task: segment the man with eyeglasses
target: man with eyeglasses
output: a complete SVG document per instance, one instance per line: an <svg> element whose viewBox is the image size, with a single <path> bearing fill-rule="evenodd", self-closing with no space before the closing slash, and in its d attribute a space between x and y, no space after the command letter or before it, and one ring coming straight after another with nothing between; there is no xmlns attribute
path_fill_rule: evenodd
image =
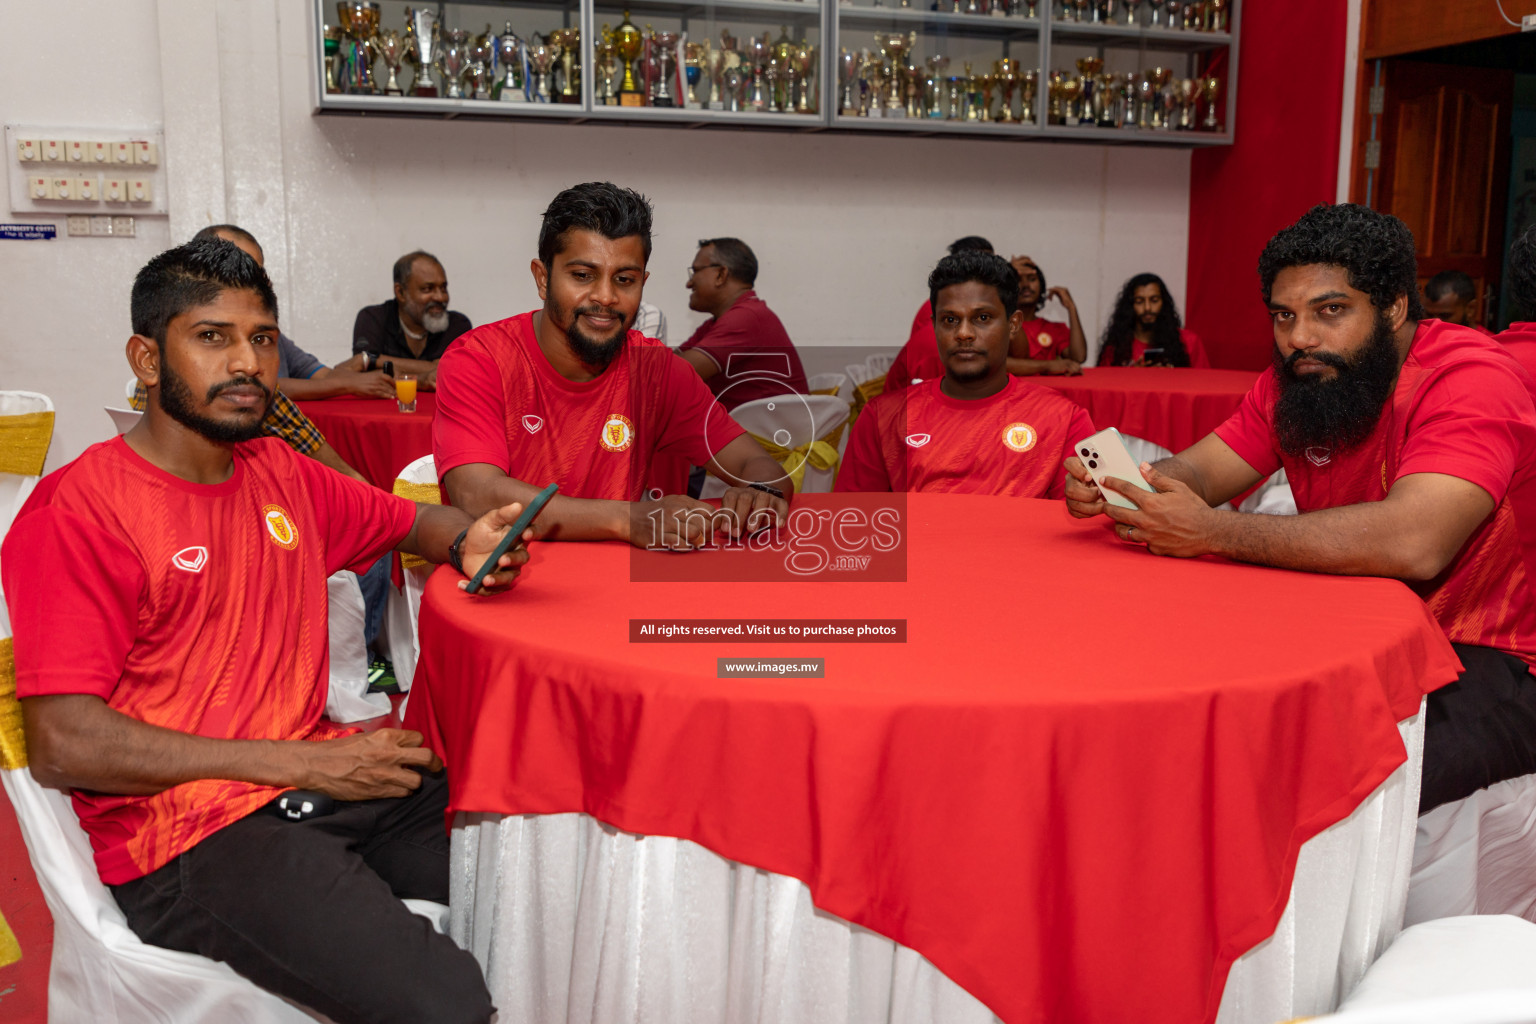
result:
<svg viewBox="0 0 1536 1024"><path fill-rule="evenodd" d="M704 239L688 270L689 308L712 315L677 351L697 372L727 412L748 401L790 393L805 394L809 387L798 353L781 322L753 290L759 263L749 246L737 238Z"/></svg>

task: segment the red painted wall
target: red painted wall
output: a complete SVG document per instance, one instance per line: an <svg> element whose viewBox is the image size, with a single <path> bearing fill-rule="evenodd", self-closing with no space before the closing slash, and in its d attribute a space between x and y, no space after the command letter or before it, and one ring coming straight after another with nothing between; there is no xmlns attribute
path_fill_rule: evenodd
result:
<svg viewBox="0 0 1536 1024"><path fill-rule="evenodd" d="M1216 367L1261 369L1269 364L1273 333L1260 296L1256 267L1259 254L1270 237L1318 202L1332 202L1336 196L1347 15L1344 0L1251 0L1242 5L1235 144L1198 150L1192 156L1186 324L1202 337Z"/></svg>

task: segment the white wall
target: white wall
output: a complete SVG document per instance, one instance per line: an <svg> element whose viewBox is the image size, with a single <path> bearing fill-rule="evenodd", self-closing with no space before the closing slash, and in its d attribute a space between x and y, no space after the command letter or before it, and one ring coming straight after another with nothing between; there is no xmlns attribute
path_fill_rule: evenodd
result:
<svg viewBox="0 0 1536 1024"><path fill-rule="evenodd" d="M438 253L447 268L454 305L478 323L522 312L537 303L529 272L541 211L556 191L575 182L603 177L640 189L656 204L655 246L647 298L663 308L676 344L702 319L688 310L682 271L700 237L735 234L754 246L762 267L757 288L801 346L899 346L923 297L925 275L948 242L963 234L983 233L1006 253L1027 252L1041 262L1051 283L1070 286L1093 338L1118 285L1133 272L1155 269L1182 301L1185 284L1189 163L1187 151L989 141L313 116L309 8L298 0L13 0L0 6L0 39L53 39L59 21L93 26L74 36L66 75L55 48L15 46L0 68L0 121L91 125L164 120L170 220L141 220L140 238L0 242L0 386L44 390L61 407L51 469L110 432L101 405L115 403L128 372L120 354L129 331L127 297L132 275L152 254L205 224L227 219L247 227L264 242L286 332L329 363L346 357L356 309L389 297L389 267L398 255L418 246Z"/></svg>

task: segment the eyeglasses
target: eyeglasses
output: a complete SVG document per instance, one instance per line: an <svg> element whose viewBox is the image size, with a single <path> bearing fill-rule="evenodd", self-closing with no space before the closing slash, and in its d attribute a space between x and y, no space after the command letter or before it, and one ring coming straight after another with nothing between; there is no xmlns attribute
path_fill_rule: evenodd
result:
<svg viewBox="0 0 1536 1024"><path fill-rule="evenodd" d="M691 280L697 273L706 269L717 268L723 268L722 264L707 264L695 267L691 264L686 268L687 279Z"/></svg>

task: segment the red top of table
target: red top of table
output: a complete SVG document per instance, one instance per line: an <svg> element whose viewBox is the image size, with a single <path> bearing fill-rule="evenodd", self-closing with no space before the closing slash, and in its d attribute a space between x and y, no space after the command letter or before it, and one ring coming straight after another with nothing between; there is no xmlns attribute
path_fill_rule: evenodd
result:
<svg viewBox="0 0 1536 1024"><path fill-rule="evenodd" d="M1087 367L1081 376L1034 376L1030 382L1054 388L1085 407L1097 428L1115 427L1122 433L1144 439L1178 452L1204 437L1233 413L1260 376L1253 371L1159 367Z"/></svg>
<svg viewBox="0 0 1536 1024"><path fill-rule="evenodd" d="M376 486L390 491L401 470L415 459L432 453L432 426L437 401L435 393L418 391L416 413L400 413L395 399L347 397L305 401L297 403L343 459Z"/></svg>
<svg viewBox="0 0 1536 1024"><path fill-rule="evenodd" d="M1196 1021L1213 1019L1231 961L1272 932L1286 904L1299 844L1345 816L1406 757L1394 723L1417 712L1421 694L1455 678L1457 659L1421 601L1397 581L1307 575L1219 561L1162 559L1117 541L1100 523L1070 520L1059 503L916 493L905 507L907 582L735 584L631 583L644 559L729 558L733 555L633 552L622 544L539 543L513 592L479 600L459 592L449 569L432 576L420 612L422 657L406 724L423 730L449 766L452 809L509 814L583 811L626 831L689 838L727 858L804 880L819 907L916 949L1007 1021ZM630 618L703 619L908 619L906 644L630 643ZM825 679L717 679L720 657L825 657ZM797 505L837 504L830 495L803 497Z"/></svg>

